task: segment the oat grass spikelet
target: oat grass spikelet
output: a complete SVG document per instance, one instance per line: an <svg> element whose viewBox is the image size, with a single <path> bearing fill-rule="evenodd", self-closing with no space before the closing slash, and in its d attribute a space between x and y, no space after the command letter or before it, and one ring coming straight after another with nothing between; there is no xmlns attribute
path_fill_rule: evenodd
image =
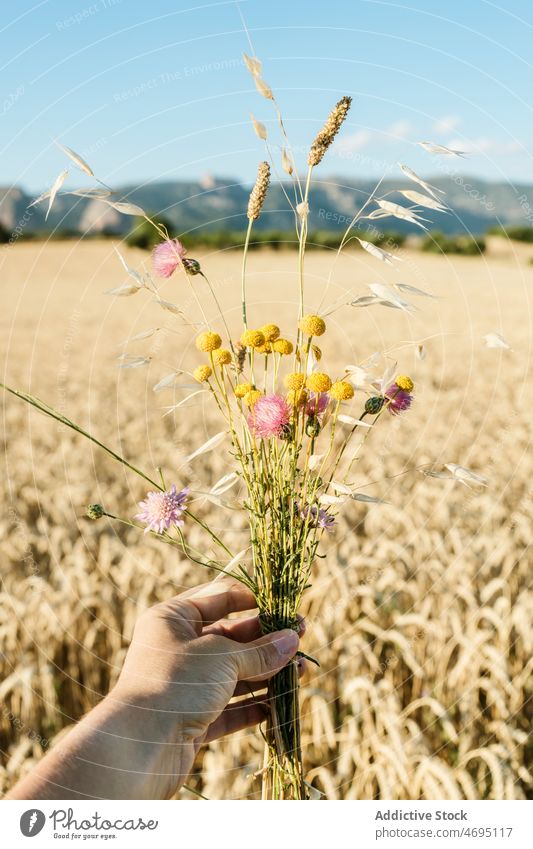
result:
<svg viewBox="0 0 533 849"><path fill-rule="evenodd" d="M323 127L316 137L311 147L308 157L308 163L311 167L318 165L333 141L348 113L352 100L350 96L343 96L338 102L331 112Z"/></svg>
<svg viewBox="0 0 533 849"><path fill-rule="evenodd" d="M267 193L270 181L270 166L265 160L259 164L256 181L249 198L247 216L250 221L256 220L259 218Z"/></svg>

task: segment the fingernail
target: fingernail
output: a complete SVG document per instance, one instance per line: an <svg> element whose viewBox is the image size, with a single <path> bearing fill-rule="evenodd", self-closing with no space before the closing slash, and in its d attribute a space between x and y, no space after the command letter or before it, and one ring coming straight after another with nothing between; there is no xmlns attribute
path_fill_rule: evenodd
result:
<svg viewBox="0 0 533 849"><path fill-rule="evenodd" d="M304 635L306 631L306 623L304 617L299 614L297 618L298 620L298 632L300 636Z"/></svg>
<svg viewBox="0 0 533 849"><path fill-rule="evenodd" d="M294 630L286 629L279 632L275 637L274 644L279 655L284 658L290 658L295 654L298 644L298 636Z"/></svg>

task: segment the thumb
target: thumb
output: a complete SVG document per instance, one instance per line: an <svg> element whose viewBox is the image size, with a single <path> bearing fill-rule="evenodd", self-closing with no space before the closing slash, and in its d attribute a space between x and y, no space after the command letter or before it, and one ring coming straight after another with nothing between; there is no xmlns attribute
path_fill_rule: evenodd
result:
<svg viewBox="0 0 533 849"><path fill-rule="evenodd" d="M284 629L264 636L254 641L247 643L240 643L234 642L234 647L231 653L236 667L238 680L264 680L284 668L297 651L299 640L298 634L290 629Z"/></svg>

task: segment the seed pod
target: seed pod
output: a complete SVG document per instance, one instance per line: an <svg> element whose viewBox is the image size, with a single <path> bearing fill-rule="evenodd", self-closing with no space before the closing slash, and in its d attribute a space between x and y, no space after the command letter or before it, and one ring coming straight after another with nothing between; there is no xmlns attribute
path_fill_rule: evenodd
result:
<svg viewBox="0 0 533 849"><path fill-rule="evenodd" d="M375 396L367 399L365 406L365 412L369 414L375 415L379 413L383 407L385 402L385 398L379 396Z"/></svg>
<svg viewBox="0 0 533 849"><path fill-rule="evenodd" d="M307 421L305 428L306 434L311 437L315 437L319 435L320 431L320 424L318 420L315 416L310 416Z"/></svg>
<svg viewBox="0 0 533 849"><path fill-rule="evenodd" d="M243 372L246 355L246 348L240 341L235 343L234 347L235 355L235 368L238 375Z"/></svg>
<svg viewBox="0 0 533 849"><path fill-rule="evenodd" d="M279 439L286 440L290 440L293 435L293 429L292 424L288 423L284 424L279 435Z"/></svg>
<svg viewBox="0 0 533 849"><path fill-rule="evenodd" d="M259 218L265 199L269 185L270 179L270 167L268 163L264 161L259 164L256 181L249 198L247 216L249 220L255 220Z"/></svg>
<svg viewBox="0 0 533 849"><path fill-rule="evenodd" d="M352 101L351 97L345 96L339 101L331 112L323 127L316 137L311 147L308 157L308 165L313 166L318 165L333 141L347 115Z"/></svg>
<svg viewBox="0 0 533 849"><path fill-rule="evenodd" d="M190 258L183 258L182 261L183 266L186 273L193 276L201 273L201 269L200 264L197 260Z"/></svg>

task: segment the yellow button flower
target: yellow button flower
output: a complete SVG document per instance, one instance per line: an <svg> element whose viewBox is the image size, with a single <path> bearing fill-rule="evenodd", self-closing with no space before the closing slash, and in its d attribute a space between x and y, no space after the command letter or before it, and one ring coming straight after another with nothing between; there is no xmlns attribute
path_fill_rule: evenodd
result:
<svg viewBox="0 0 533 849"><path fill-rule="evenodd" d="M206 382L212 374L212 368L208 365L200 365L194 370L193 375L194 377L199 383Z"/></svg>
<svg viewBox="0 0 533 849"><path fill-rule="evenodd" d="M305 389L299 389L297 390L290 390L287 394L286 399L288 404L294 407L298 406L303 403L307 400L307 393Z"/></svg>
<svg viewBox="0 0 533 849"><path fill-rule="evenodd" d="M222 366L230 364L232 361L232 356L230 351L226 349L219 349L213 352L213 360L217 365Z"/></svg>
<svg viewBox="0 0 533 849"><path fill-rule="evenodd" d="M396 385L401 389L408 392L412 392L414 388L414 383L410 377L405 375L398 375L395 380Z"/></svg>
<svg viewBox="0 0 533 849"><path fill-rule="evenodd" d="M332 398L339 401L350 400L354 395L354 390L352 386L349 382L340 380L333 383L330 390L330 394Z"/></svg>
<svg viewBox="0 0 533 849"><path fill-rule="evenodd" d="M196 339L196 345L197 349L203 352L208 353L220 348L222 341L220 335L214 332L208 331L200 334Z"/></svg>
<svg viewBox="0 0 533 849"><path fill-rule="evenodd" d="M267 324L260 328L267 342L272 342L279 338L280 334L280 329L277 325L273 324Z"/></svg>
<svg viewBox="0 0 533 849"><path fill-rule="evenodd" d="M307 388L311 391L318 393L328 392L330 390L332 383L330 378L326 373L315 372L308 376L306 383Z"/></svg>
<svg viewBox="0 0 533 849"><path fill-rule="evenodd" d="M310 314L303 317L299 322L298 326L303 333L308 336L319 336L323 335L326 329L326 325L323 319L319 316Z"/></svg>
<svg viewBox="0 0 533 849"><path fill-rule="evenodd" d="M265 339L264 334L259 330L255 330L251 329L249 330L245 330L242 334L240 340L243 345L247 347L256 348L261 346L265 344Z"/></svg>
<svg viewBox="0 0 533 849"><path fill-rule="evenodd" d="M244 396L244 400L245 404L249 407L253 407L258 400L262 395L260 391L252 389Z"/></svg>
<svg viewBox="0 0 533 849"><path fill-rule="evenodd" d="M273 351L282 355L289 355L293 352L294 348L292 343L288 340L281 338L276 340L272 343L272 347Z"/></svg>
<svg viewBox="0 0 533 849"><path fill-rule="evenodd" d="M289 390L300 390L304 386L305 382L305 375L302 373L291 373L286 375L284 379L284 383L285 387Z"/></svg>
<svg viewBox="0 0 533 849"><path fill-rule="evenodd" d="M235 386L234 391L235 396L239 398L244 398L249 392L253 390L254 386L250 383L240 383Z"/></svg>

